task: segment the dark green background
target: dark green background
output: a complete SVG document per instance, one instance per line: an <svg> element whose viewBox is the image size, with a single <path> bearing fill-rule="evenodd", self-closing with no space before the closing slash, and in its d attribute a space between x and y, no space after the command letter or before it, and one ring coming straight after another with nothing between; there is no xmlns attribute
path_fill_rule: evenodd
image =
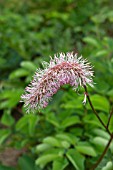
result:
<svg viewBox="0 0 113 170"><path fill-rule="evenodd" d="M102 152L109 138L109 136L90 109L88 103L84 106L82 103L84 96L84 90L81 88L78 95L72 90L70 86L66 85L55 95L47 108L39 113L37 110L35 114L26 114L23 104L19 102L21 94L24 92L24 89L30 81L37 68L42 68L41 62L44 60L49 62L49 56L53 56L55 53L73 51L78 53L78 56L82 55L89 60L93 66L94 74L94 80L95 84L93 89L88 87L91 97L92 102L103 120L106 124L108 119L110 110L113 102L113 0L54 0L1 0L0 3L0 163L0 170L76 170L88 170L96 161ZM113 170L113 143L112 143L106 155L97 170ZM109 128L112 133L113 131L113 119L112 117Z"/></svg>

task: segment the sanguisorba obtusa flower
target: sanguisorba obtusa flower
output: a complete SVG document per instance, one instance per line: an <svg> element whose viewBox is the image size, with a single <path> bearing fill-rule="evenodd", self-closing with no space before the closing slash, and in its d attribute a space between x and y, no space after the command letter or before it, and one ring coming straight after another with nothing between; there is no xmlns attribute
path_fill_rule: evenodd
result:
<svg viewBox="0 0 113 170"><path fill-rule="evenodd" d="M55 54L53 58L50 57L50 61L49 63L45 62L42 63L44 68L43 70L39 69L37 69L33 79L31 83L26 87L25 92L26 93L21 96L22 101L26 102L25 103L25 105L24 105L27 109L28 112L36 109L40 109L46 107L51 98L59 89L62 85L66 84L70 84L73 88L74 90L78 89L79 86L86 86L88 85L93 86L93 78L92 80L93 74L92 68L90 65L87 61L87 60L82 58L82 56L78 57L77 58L77 54L72 53L74 52L69 52L67 53L63 53ZM86 101L86 95L83 102L85 103Z"/></svg>

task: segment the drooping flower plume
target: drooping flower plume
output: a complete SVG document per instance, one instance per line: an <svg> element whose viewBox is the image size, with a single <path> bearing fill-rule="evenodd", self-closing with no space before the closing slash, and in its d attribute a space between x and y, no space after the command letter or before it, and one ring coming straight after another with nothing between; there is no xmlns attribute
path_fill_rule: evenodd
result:
<svg viewBox="0 0 113 170"><path fill-rule="evenodd" d="M54 55L54 56L55 57L50 59L50 63L44 62L42 63L44 68L43 70L39 69L37 69L32 82L26 87L25 92L26 93L21 96L22 99L25 103L25 107L27 107L27 111L29 112L29 110L40 109L46 107L51 98L59 89L62 85L66 84L70 84L73 88L74 90L78 89L79 86L86 86L88 85L93 86L93 78L92 80L93 73L92 68L85 58L84 60L82 57L83 56L77 57L77 54L72 53L74 52L70 52L68 53L62 53Z"/></svg>

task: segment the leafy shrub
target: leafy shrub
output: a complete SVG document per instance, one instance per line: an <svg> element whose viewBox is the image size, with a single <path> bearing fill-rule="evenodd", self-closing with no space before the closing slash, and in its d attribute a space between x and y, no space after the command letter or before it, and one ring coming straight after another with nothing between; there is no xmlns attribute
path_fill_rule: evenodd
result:
<svg viewBox="0 0 113 170"><path fill-rule="evenodd" d="M11 0L9 1L1 1L0 9L1 13L0 18L0 48L0 64L1 84L0 107L1 113L0 128L0 144L1 154L8 147L19 149L25 148L27 152L23 155L18 157L18 162L16 167L6 166L1 162L0 169L7 170L19 169L38 170L42 169L51 170L61 170L74 169L81 170L88 169L98 158L100 154L103 150L106 144L109 139L108 135L93 114L88 104L84 107L81 103L81 95L76 95L69 86L64 86L54 97L47 108L39 113L26 115L26 112L21 103L19 103L21 94L22 94L25 87L31 80L36 68L41 67L41 62L44 60L48 60L47 56L57 52L75 51L81 53L94 65L95 75L94 80L96 84L93 90L89 88L92 101L101 117L105 123L109 117L108 113L113 102L113 52L112 48L113 44L112 31L113 22L112 1L106 0L97 0L93 2L84 0L78 1L70 0L62 1L58 0L53 2L49 0L45 1L37 1L32 0L24 1ZM113 151L113 142L103 161L97 169L107 170L112 169ZM109 128L112 133L113 131L113 120L112 118Z"/></svg>

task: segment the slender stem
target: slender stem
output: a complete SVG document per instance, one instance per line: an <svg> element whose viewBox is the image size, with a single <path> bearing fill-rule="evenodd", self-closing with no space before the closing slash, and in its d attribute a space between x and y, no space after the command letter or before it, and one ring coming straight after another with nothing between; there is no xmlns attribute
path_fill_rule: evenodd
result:
<svg viewBox="0 0 113 170"><path fill-rule="evenodd" d="M113 139L113 134L111 134L111 136L102 154L96 163L91 169L91 170L95 170L96 168L99 164L103 158L107 151Z"/></svg>
<svg viewBox="0 0 113 170"><path fill-rule="evenodd" d="M89 96L87 89L87 88L84 84L85 93L89 102L90 105L94 113L102 125L110 135L111 135L111 134L109 130L101 119L98 114L94 108Z"/></svg>
<svg viewBox="0 0 113 170"><path fill-rule="evenodd" d="M94 113L102 125L110 135L110 138L102 154L96 163L97 164L93 164L95 165L91 168L91 170L95 170L96 168L99 164L103 158L107 151L113 139L113 133L111 134L108 128L109 126L110 121L113 113L113 107L110 113L110 115L106 126L103 121L101 119L93 106L93 105L90 99L87 89L87 88L84 84L85 93L87 97L89 103Z"/></svg>
<svg viewBox="0 0 113 170"><path fill-rule="evenodd" d="M110 121L113 114L113 105L111 110L110 113L110 114L107 125L108 126L106 126L108 130L110 122Z"/></svg>

